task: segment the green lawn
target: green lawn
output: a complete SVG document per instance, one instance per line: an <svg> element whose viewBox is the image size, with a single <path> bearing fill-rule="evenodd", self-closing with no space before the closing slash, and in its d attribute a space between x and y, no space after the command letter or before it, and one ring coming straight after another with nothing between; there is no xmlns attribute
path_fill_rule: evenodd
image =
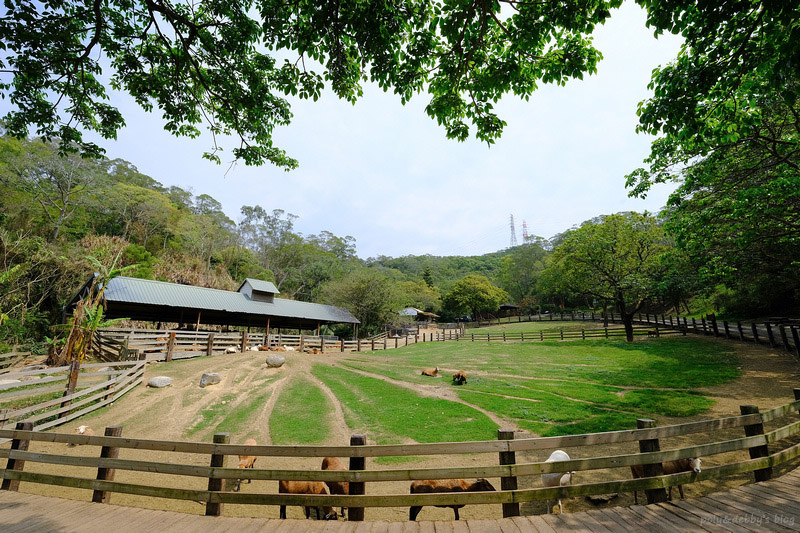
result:
<svg viewBox="0 0 800 533"><path fill-rule="evenodd" d="M735 355L728 347L703 339L671 337L634 342L595 340L591 341L504 343L469 342L427 343L390 351L355 355L342 363L343 369L318 369L315 373L331 387L350 412L355 427L382 427L388 438L429 438L430 431L436 431L438 441L490 438L496 427L486 429L482 426L467 430L454 422L454 415L479 420L482 415L477 409L470 415L463 404L442 400L444 407L432 407L416 393L355 372L366 372L413 385L428 384L450 387L464 402L513 421L521 427L542 435L556 435L633 428L637 418L689 417L706 412L714 403L695 390L700 387L716 385L735 379L739 374ZM464 369L470 376L467 385L459 387L450 384L449 373ZM420 369L433 366L443 369L443 379L420 376ZM417 426L417 413L424 419L444 418L441 428L432 430L437 424ZM372 419L369 413L382 413Z"/></svg>

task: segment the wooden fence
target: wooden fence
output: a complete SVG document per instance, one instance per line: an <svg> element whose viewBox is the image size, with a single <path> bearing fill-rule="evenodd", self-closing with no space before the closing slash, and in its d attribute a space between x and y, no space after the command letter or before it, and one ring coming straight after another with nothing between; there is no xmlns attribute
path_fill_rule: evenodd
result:
<svg viewBox="0 0 800 533"><path fill-rule="evenodd" d="M69 377L70 366L54 367L37 367L4 374L2 379L9 382L0 385L0 428L14 428L16 422L23 420L31 423L33 431L41 431L65 423L113 402L136 386L142 384L145 362L123 362L114 364L103 363L83 364L75 390L72 394L64 395Z"/></svg>
<svg viewBox="0 0 800 533"><path fill-rule="evenodd" d="M15 346L10 353L0 354L0 374L4 374L10 371L12 366L31 355L31 352L22 352L18 351L19 346Z"/></svg>
<svg viewBox="0 0 800 533"><path fill-rule="evenodd" d="M752 472L758 481L770 479L773 468L795 460L800 454L798 410L800 406L800 389L794 389L795 401L760 413L754 406L743 406L738 416L658 427L650 420L638 420L639 429L555 437L514 439L513 432L500 430L496 441L387 445L366 445L364 436L354 435L349 446L250 446L231 444L229 433L215 434L213 443L164 441L121 437L120 426L106 428L106 436L93 436L30 432L28 422L19 422L16 430L0 430L0 437L14 439L10 449L0 449L0 457L8 457L8 464L2 473L3 489L17 490L20 482L91 490L93 502L108 502L112 493L202 502L207 515L221 515L225 504L349 507L349 520L364 520L364 508L479 504L502 505L503 516L517 516L522 502L644 490L649 502L666 501L665 488ZM368 494L367 484L427 479L470 478L500 478L501 491L491 492L416 494ZM304 495L252 492L229 492L226 482L237 479L274 481L281 480L349 481L350 495ZM446 455L457 465L459 454L482 454L490 460L484 465L441 468L393 469L366 469L365 458ZM578 481L582 473L604 472L603 480L552 488L540 487L518 488L517 481L547 473L577 471ZM268 466L281 464L284 457L320 458L325 456L350 457L350 471L321 471L317 469L274 469ZM65 443L103 447L94 457L60 454L28 451L31 442ZM118 459L120 450L143 455L153 453L206 454L205 466L173 460ZM661 475L661 462L699 456L705 458L703 471ZM560 462L517 462L518 454L538 454L555 448L569 450L573 460ZM637 445L641 453L592 456L592 446ZM240 454L264 457L254 469L229 468L227 459ZM31 463L75 468L75 474L62 475L24 470ZM629 466L644 465L656 472L642 479L630 479ZM679 438L694 439L692 444L660 451L663 443ZM146 473L151 484L135 483L124 479L127 473ZM165 474L174 486L158 479Z"/></svg>

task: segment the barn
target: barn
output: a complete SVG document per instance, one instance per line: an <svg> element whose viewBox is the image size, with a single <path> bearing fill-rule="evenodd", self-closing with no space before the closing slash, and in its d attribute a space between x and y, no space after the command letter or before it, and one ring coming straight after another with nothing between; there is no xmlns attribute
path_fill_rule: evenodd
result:
<svg viewBox="0 0 800 533"><path fill-rule="evenodd" d="M197 329L202 325L214 325L265 328L270 329L278 328L319 331L320 326L335 324L352 324L355 330L360 322L348 310L334 306L278 298L279 291L273 283L249 278L244 280L237 291L232 291L119 276L110 280L105 286L104 297L107 317L156 322L171 322ZM91 277L65 307L65 315L90 291L95 277Z"/></svg>

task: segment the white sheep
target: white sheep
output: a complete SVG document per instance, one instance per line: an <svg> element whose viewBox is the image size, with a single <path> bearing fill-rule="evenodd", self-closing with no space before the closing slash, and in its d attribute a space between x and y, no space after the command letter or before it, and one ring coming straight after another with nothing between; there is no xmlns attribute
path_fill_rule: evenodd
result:
<svg viewBox="0 0 800 533"><path fill-rule="evenodd" d="M94 436L94 431L87 425L81 425L76 428L73 432L73 434L80 435ZM77 445L72 443L67 446L73 447Z"/></svg>
<svg viewBox="0 0 800 533"><path fill-rule="evenodd" d="M295 351L297 350L293 347L291 346L287 346L285 345L283 346L286 351Z"/></svg>
<svg viewBox="0 0 800 533"><path fill-rule="evenodd" d="M233 347L228 347L225 351L225 353L230 354L237 353L237 348Z"/></svg>
<svg viewBox="0 0 800 533"><path fill-rule="evenodd" d="M563 473L562 472L546 473L541 475L543 486L548 487L556 487L568 485L572 483L572 476L576 473L574 471ZM570 460L569 454L561 450L555 450L545 462L568 461ZM558 499L559 513L562 514L563 510L561 499ZM550 500L547 500L548 515L551 511L550 504Z"/></svg>

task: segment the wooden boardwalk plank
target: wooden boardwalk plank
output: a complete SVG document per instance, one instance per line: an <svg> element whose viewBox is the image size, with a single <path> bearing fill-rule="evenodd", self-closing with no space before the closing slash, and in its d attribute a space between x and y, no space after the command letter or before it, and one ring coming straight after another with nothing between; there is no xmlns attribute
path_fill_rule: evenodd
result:
<svg viewBox="0 0 800 533"><path fill-rule="evenodd" d="M634 505L626 510L637 515L641 518L641 523L650 531L658 531L664 533L672 533L678 531L683 531L668 522L664 521L662 517L653 512L646 505Z"/></svg>
<svg viewBox="0 0 800 533"><path fill-rule="evenodd" d="M734 520L738 523L744 522L746 524L751 521L758 521L759 519L763 522L772 514L772 510L764 507L765 502L761 502L754 498L745 498L746 495L740 491L734 495L726 493L714 494L704 497L708 500L719 503L728 510L723 515L723 519ZM771 529L781 531L792 531L794 530L777 524L771 524Z"/></svg>
<svg viewBox="0 0 800 533"><path fill-rule="evenodd" d="M708 531L712 531L717 532L723 530L733 533L747 533L748 530L734 525L732 528L729 524L723 528L722 524L717 524L716 518L718 515L716 509L705 507L699 498L688 503L684 500L680 500L669 503L657 504L674 513L683 516L688 520L696 520L698 527Z"/></svg>
<svg viewBox="0 0 800 533"><path fill-rule="evenodd" d="M730 506L712 500L707 497L704 497L697 500L692 500L692 505L706 509L714 515L715 523L719 524L721 528L739 532L756 531L763 531L763 526L757 526L756 524L738 523L734 523L730 521L732 514ZM725 519L727 516L729 520L726 523Z"/></svg>
<svg viewBox="0 0 800 533"><path fill-rule="evenodd" d="M546 523L538 516L521 516L509 519L513 522L524 532L547 533L554 533L554 531L550 525Z"/></svg>

